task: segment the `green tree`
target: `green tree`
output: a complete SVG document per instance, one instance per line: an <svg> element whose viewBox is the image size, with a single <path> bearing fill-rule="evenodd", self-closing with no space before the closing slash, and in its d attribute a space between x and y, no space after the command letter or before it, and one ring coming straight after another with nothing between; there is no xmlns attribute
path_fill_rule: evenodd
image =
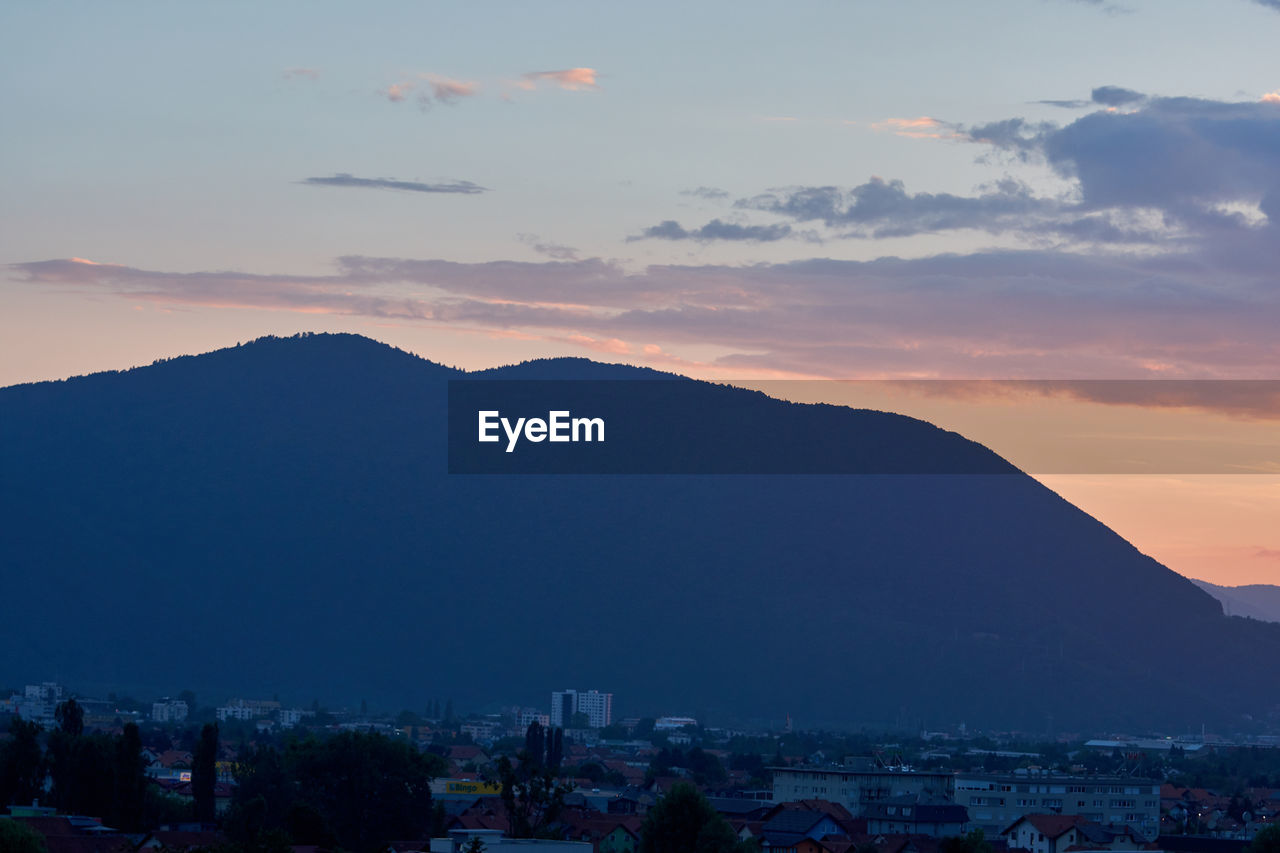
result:
<svg viewBox="0 0 1280 853"><path fill-rule="evenodd" d="M0 850L4 853L47 853L47 848L43 837L24 822L0 817Z"/></svg>
<svg viewBox="0 0 1280 853"><path fill-rule="evenodd" d="M982 829L974 829L965 835L948 837L942 839L939 845L940 853L993 853L993 847L986 839Z"/></svg>
<svg viewBox="0 0 1280 853"><path fill-rule="evenodd" d="M324 819L341 847L362 853L384 849L391 839L420 839L430 823L432 807L430 779L443 773L446 765L438 756L422 753L412 745L380 735L346 732L320 742L310 740L293 745L285 761L298 790Z"/></svg>
<svg viewBox="0 0 1280 853"><path fill-rule="evenodd" d="M9 731L10 737L6 742L0 743L0 807L12 803L27 804L40 795L43 788L45 773L44 757L39 742L40 726L33 721L26 721L15 715L10 722Z"/></svg>
<svg viewBox="0 0 1280 853"><path fill-rule="evenodd" d="M142 756L142 744L139 727L131 722L125 725L122 734L116 742L115 755L112 816L110 821L112 825L126 832L141 832L143 824L147 788L146 779L146 766Z"/></svg>
<svg viewBox="0 0 1280 853"><path fill-rule="evenodd" d="M84 715L83 708L72 698L58 704L55 709L55 721L61 731L73 737L79 737L84 732Z"/></svg>
<svg viewBox="0 0 1280 853"><path fill-rule="evenodd" d="M428 830L428 838L442 838L446 836L448 815L443 802L438 800L433 803L430 824Z"/></svg>
<svg viewBox="0 0 1280 853"><path fill-rule="evenodd" d="M558 771L563 761L564 749L563 735L565 731L560 727L556 727L548 732L546 739L547 757L546 765L553 771Z"/></svg>
<svg viewBox="0 0 1280 853"><path fill-rule="evenodd" d="M105 819L113 817L112 809L114 797L114 740L105 734L84 734L84 710L73 698L58 704L54 714L57 727L48 736L46 758L52 783L51 798L54 805L65 813L89 815Z"/></svg>
<svg viewBox="0 0 1280 853"><path fill-rule="evenodd" d="M1259 831L1246 849L1247 853L1280 853L1280 824L1272 823Z"/></svg>
<svg viewBox="0 0 1280 853"><path fill-rule="evenodd" d="M217 723L208 723L202 727L199 740L193 757L192 774L192 791L194 802L195 820L204 823L213 823L216 819L216 801L215 797L216 779L216 768L219 746L219 729Z"/></svg>
<svg viewBox="0 0 1280 853"><path fill-rule="evenodd" d="M546 743L545 730L539 722L534 719L526 729L525 746L521 761L538 765L543 765L546 752Z"/></svg>
<svg viewBox="0 0 1280 853"><path fill-rule="evenodd" d="M676 785L649 810L641 827L639 853L745 853L750 847L739 840L728 823L692 785L682 783Z"/></svg>
<svg viewBox="0 0 1280 853"><path fill-rule="evenodd" d="M497 768L502 790L502 798L509 820L509 834L516 838L558 837L556 829L564 804L564 796L573 790L572 786L558 783L555 771L524 750L518 753L519 767L515 767L507 756L500 757Z"/></svg>

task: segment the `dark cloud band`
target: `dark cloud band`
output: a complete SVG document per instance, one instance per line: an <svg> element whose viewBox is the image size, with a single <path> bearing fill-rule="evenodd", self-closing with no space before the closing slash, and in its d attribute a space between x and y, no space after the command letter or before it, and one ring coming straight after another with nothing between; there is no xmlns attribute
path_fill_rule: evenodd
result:
<svg viewBox="0 0 1280 853"><path fill-rule="evenodd" d="M488 191L486 188L469 181L449 181L437 183L427 183L381 178L360 178L347 173L339 173L328 177L308 177L301 182L308 185L380 189L388 189L422 193L477 194Z"/></svg>

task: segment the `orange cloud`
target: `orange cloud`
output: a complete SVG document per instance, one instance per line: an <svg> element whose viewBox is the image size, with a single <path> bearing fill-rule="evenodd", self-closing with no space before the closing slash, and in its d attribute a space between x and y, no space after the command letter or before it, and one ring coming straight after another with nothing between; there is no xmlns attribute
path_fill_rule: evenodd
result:
<svg viewBox="0 0 1280 853"><path fill-rule="evenodd" d="M568 91L577 91L598 89L596 69L587 67L579 67L564 70L529 72L522 75L522 80L517 84L521 89L532 90L544 81Z"/></svg>
<svg viewBox="0 0 1280 853"><path fill-rule="evenodd" d="M620 355L629 355L632 351L630 345L621 339L615 338L600 339L580 334L570 334L564 339L594 351Z"/></svg>
<svg viewBox="0 0 1280 853"><path fill-rule="evenodd" d="M915 118L890 118L870 124L873 130L891 132L897 135L912 138L931 138L935 139L952 138L958 138L956 134L947 123L929 116L922 116Z"/></svg>
<svg viewBox="0 0 1280 853"><path fill-rule="evenodd" d="M462 97L469 97L478 93L480 88L478 83L471 81L464 81L428 73L422 76L431 88L433 96L437 101L450 102Z"/></svg>
<svg viewBox="0 0 1280 853"><path fill-rule="evenodd" d="M1260 100L1264 103L1276 104L1280 104L1280 89L1263 95Z"/></svg>

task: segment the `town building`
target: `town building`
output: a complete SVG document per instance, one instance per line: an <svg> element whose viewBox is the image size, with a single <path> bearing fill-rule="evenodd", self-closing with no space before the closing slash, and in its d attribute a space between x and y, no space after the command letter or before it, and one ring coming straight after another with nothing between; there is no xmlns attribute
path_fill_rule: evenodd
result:
<svg viewBox="0 0 1280 853"><path fill-rule="evenodd" d="M1020 770L1007 774L956 774L954 800L967 809L971 826L983 829L988 836L996 835L1024 816L1032 814L1078 815L1097 824L1130 827L1143 838L1153 841L1159 834L1160 808L1160 784L1154 780L1120 776L1078 776L1038 770Z"/></svg>
<svg viewBox="0 0 1280 853"><path fill-rule="evenodd" d="M825 799L841 804L856 817L866 817L870 804L887 798L905 796L954 798L955 778L951 772L917 771L911 769L879 765L871 759L847 759L844 765L819 767L773 767L773 802L786 802L807 799Z"/></svg>
<svg viewBox="0 0 1280 853"><path fill-rule="evenodd" d="M1019 819L1005 829L1001 834L1010 850L1024 850L1033 853L1061 853L1090 850L1129 851L1145 848L1146 842L1127 827L1108 829L1078 815L1030 814Z"/></svg>
<svg viewBox="0 0 1280 853"><path fill-rule="evenodd" d="M609 726L612 722L612 712L613 694L600 692L594 689L586 691L569 690L552 692L549 719L550 725L564 728L572 727L574 714L581 713L586 715L588 727L597 729Z"/></svg>
<svg viewBox="0 0 1280 853"><path fill-rule="evenodd" d="M152 721L162 723L173 723L185 721L188 717L189 709L187 703L182 700L173 700L166 697L152 704L151 717Z"/></svg>
<svg viewBox="0 0 1280 853"><path fill-rule="evenodd" d="M517 718L517 725L519 732L525 731L532 723L536 722L544 728L551 725L550 719L550 715L541 712L536 709L524 708L520 712Z"/></svg>
<svg viewBox="0 0 1280 853"><path fill-rule="evenodd" d="M231 719L246 721L276 715L281 709L280 702L271 700L247 700L238 698L229 700L227 704L215 709L216 718L220 721Z"/></svg>
<svg viewBox="0 0 1280 853"><path fill-rule="evenodd" d="M882 799L867 804L864 816L867 821L868 832L872 835L919 835L937 838L964 835L968 830L968 816L965 808L943 797L910 794Z"/></svg>

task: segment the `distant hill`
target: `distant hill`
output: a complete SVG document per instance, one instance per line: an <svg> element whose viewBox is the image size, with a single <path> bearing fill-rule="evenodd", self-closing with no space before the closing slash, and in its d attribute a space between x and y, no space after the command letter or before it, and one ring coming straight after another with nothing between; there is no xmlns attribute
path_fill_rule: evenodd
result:
<svg viewBox="0 0 1280 853"><path fill-rule="evenodd" d="M417 709L431 698L546 705L551 690L572 687L612 690L620 714L692 713L713 722L791 716L801 725L945 725L1093 731L1248 726L1280 705L1280 684L1256 674L1255 662L1280 655L1280 626L1226 617L1213 597L1139 552L1113 532L974 442L907 417L799 404L691 381L682 407L733 407L758 428L740 444L743 453L777 453L778 436L822 436L823 441L787 440L787 453L857 460L869 445L892 457L974 461L984 475L471 476L446 474L444 439L447 380L467 375L355 335L271 339L129 371L0 389L0 565L5 567L0 615L0 685L55 678L82 687L110 684L169 694L190 686L207 702L239 695ZM652 376L635 368L556 359L487 371L488 378ZM661 437L695 456L723 451L675 434Z"/></svg>
<svg viewBox="0 0 1280 853"><path fill-rule="evenodd" d="M1220 586L1202 580L1192 579L1193 583L1206 591L1221 603L1225 614L1271 622L1280 622L1280 586L1263 584L1232 586Z"/></svg>

